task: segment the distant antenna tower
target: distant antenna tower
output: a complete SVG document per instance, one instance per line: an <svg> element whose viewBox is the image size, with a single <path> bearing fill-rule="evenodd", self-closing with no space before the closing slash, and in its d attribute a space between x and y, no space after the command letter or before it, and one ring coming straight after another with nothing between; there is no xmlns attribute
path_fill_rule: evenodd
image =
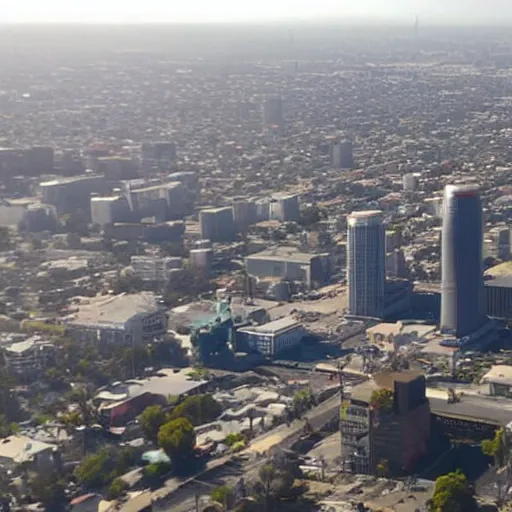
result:
<svg viewBox="0 0 512 512"><path fill-rule="evenodd" d="M419 19L417 15L415 17L414 33L416 37L418 36L419 32Z"/></svg>

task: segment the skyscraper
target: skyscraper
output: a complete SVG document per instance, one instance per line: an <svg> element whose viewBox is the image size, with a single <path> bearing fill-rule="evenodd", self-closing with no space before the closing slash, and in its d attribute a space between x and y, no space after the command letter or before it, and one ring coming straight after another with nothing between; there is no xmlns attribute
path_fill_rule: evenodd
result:
<svg viewBox="0 0 512 512"><path fill-rule="evenodd" d="M348 218L347 274L348 286L348 311L350 315L365 317L382 317L384 306L385 268L385 230L381 211L359 211L351 214Z"/></svg>
<svg viewBox="0 0 512 512"><path fill-rule="evenodd" d="M474 185L448 185L445 189L444 198L443 227L442 236L441 331L460 338L473 333L483 326L486 322L484 298L483 264L482 257L483 235L483 224L482 205L478 187Z"/></svg>

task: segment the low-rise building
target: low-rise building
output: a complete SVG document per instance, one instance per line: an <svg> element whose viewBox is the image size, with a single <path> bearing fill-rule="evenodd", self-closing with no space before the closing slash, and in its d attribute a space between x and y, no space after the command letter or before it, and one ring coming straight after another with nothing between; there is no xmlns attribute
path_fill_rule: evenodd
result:
<svg viewBox="0 0 512 512"><path fill-rule="evenodd" d="M65 319L70 332L75 338L84 339L90 339L105 342L135 344L151 341L156 337L165 334L167 327L167 318L165 312L158 304L153 293L146 292L135 294L124 294L86 298L82 298L76 312Z"/></svg>
<svg viewBox="0 0 512 512"><path fill-rule="evenodd" d="M60 462L60 458L57 446L51 444L33 440L33 439L20 435L14 435L0 440L0 467L6 470L14 470L18 469L23 465L37 471L47 471L57 469Z"/></svg>
<svg viewBox="0 0 512 512"><path fill-rule="evenodd" d="M300 343L305 334L305 330L302 324L298 322L292 317L286 317L261 325L242 328L237 330L236 335L237 346L272 357Z"/></svg>
<svg viewBox="0 0 512 512"><path fill-rule="evenodd" d="M102 422L111 426L121 426L134 419L148 406L154 404L167 405L169 394L179 398L203 392L207 389L208 381L191 379L188 375L192 369L183 369L178 372L173 369L160 369L157 374L146 378L135 379L106 386L94 397L93 402L98 408Z"/></svg>
<svg viewBox="0 0 512 512"><path fill-rule="evenodd" d="M509 398L512 398L512 366L506 365L495 365L481 378L481 384L489 384L489 393L493 396L501 396Z"/></svg>

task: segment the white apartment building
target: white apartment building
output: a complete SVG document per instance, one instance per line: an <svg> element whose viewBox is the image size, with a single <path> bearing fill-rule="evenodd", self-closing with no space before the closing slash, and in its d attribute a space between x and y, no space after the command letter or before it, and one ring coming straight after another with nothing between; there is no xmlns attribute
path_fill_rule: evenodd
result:
<svg viewBox="0 0 512 512"><path fill-rule="evenodd" d="M168 282L173 271L181 268L181 258L177 257L163 257L141 256L132 256L130 265L133 269L134 276L144 281Z"/></svg>
<svg viewBox="0 0 512 512"><path fill-rule="evenodd" d="M43 339L39 336L34 336L25 340L12 343L4 348L4 358L6 366L9 372L27 379L34 378L40 375L45 368L49 358L53 354L54 346L49 342Z"/></svg>

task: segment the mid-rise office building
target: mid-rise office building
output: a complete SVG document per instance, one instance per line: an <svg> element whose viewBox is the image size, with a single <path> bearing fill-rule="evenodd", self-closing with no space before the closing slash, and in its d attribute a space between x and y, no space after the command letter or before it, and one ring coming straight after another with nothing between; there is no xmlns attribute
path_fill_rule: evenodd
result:
<svg viewBox="0 0 512 512"><path fill-rule="evenodd" d="M232 241L235 237L235 226L233 216L233 207L220 207L218 208L209 208L200 211L199 216L201 237L212 241L213 242L221 242Z"/></svg>
<svg viewBox="0 0 512 512"><path fill-rule="evenodd" d="M334 142L331 146L330 152L331 154L331 163L333 168L344 169L350 169L354 167L353 149L353 145L351 141L347 140L345 140L338 142Z"/></svg>
<svg viewBox="0 0 512 512"><path fill-rule="evenodd" d="M402 475L412 472L418 462L427 452L430 435L430 409L426 393L426 382L424 376L416 372L384 372L373 376L373 380L354 387L349 400L343 403L340 413L340 426L342 441L342 463L345 471L367 474L376 474L383 463L389 475Z"/></svg>
<svg viewBox="0 0 512 512"><path fill-rule="evenodd" d="M256 222L256 204L251 200L247 198L235 198L233 202L233 215L236 231L242 232L246 230L250 225Z"/></svg>
<svg viewBox="0 0 512 512"><path fill-rule="evenodd" d="M90 212L90 200L91 194L104 192L106 185L104 176L100 175L86 175L76 177L55 179L51 181L41 183L40 186L42 197L42 202L54 206L58 215L74 213L79 211Z"/></svg>
<svg viewBox="0 0 512 512"><path fill-rule="evenodd" d="M106 225L121 222L129 222L132 218L132 214L126 197L119 195L104 197L94 195L91 199L91 222L102 227Z"/></svg>
<svg viewBox="0 0 512 512"><path fill-rule="evenodd" d="M282 222L297 222L300 220L299 197L295 194L275 194L270 203L270 220L278 220Z"/></svg>
<svg viewBox="0 0 512 512"><path fill-rule="evenodd" d="M348 292L348 311L351 316L381 318L384 313L384 302L386 267L385 252L385 230L381 211L359 211L351 214L348 218L347 270Z"/></svg>
<svg viewBox="0 0 512 512"><path fill-rule="evenodd" d="M511 242L510 229L508 226L498 226L491 229L489 233L491 239L492 245L492 256L493 256L503 261L509 261L511 253L510 246Z"/></svg>
<svg viewBox="0 0 512 512"><path fill-rule="evenodd" d="M46 367L51 357L54 353L54 345L38 336L34 336L23 341L19 341L6 346L4 350L4 358L6 367L9 372L24 379L31 380L39 377Z"/></svg>
<svg viewBox="0 0 512 512"><path fill-rule="evenodd" d="M479 330L488 321L485 313L483 268L483 226L482 205L478 187L471 185L449 185L445 188L444 203L442 241L441 322L441 332L460 338L467 336Z"/></svg>
<svg viewBox="0 0 512 512"><path fill-rule="evenodd" d="M130 264L133 270L134 276L146 282L156 282L164 284L169 281L173 272L174 271L181 268L181 258L177 257L163 257L141 256L131 256Z"/></svg>
<svg viewBox="0 0 512 512"><path fill-rule="evenodd" d="M403 188L404 192L413 192L416 190L418 183L418 179L416 174L412 173L405 173L402 178L403 182Z"/></svg>
<svg viewBox="0 0 512 512"><path fill-rule="evenodd" d="M168 182L134 189L130 188L127 193L131 209L140 217L154 217L160 222L169 220L182 218L188 211L187 196L184 185L180 182Z"/></svg>

